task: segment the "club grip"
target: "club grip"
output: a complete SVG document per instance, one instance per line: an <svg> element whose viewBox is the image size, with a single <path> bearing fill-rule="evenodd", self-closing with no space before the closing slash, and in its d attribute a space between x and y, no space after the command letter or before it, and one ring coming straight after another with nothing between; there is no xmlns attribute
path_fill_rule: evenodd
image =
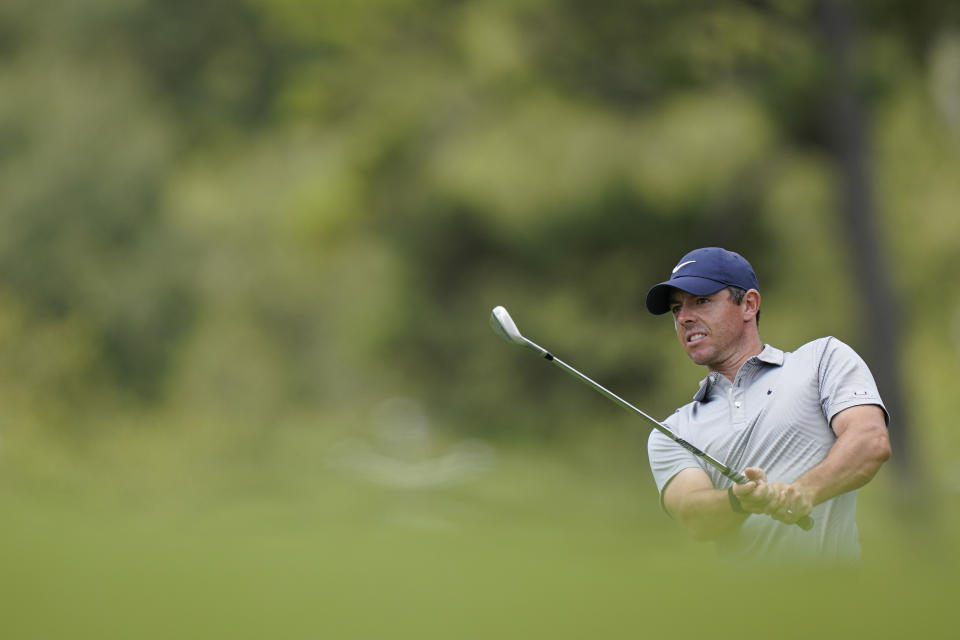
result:
<svg viewBox="0 0 960 640"><path fill-rule="evenodd" d="M725 466L722 470L723 474L732 480L737 484L743 484L749 481L749 479L743 475L732 470ZM808 515L800 519L795 524L803 530L808 531L814 527L814 519Z"/></svg>

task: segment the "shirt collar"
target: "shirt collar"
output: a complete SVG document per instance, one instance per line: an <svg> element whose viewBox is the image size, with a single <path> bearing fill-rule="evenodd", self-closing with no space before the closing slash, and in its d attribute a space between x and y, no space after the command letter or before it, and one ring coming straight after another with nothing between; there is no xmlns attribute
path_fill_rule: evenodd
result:
<svg viewBox="0 0 960 640"><path fill-rule="evenodd" d="M782 366L784 361L784 352L766 343L763 349L760 353L746 361L743 366L753 363L762 363L774 366ZM712 386L716 384L718 373L712 372L700 381L698 390L693 397L694 401L701 402L705 400L709 395Z"/></svg>
<svg viewBox="0 0 960 640"><path fill-rule="evenodd" d="M755 359L764 363L777 366L782 366L784 362L784 351L765 343L763 351L759 354L750 360Z"/></svg>

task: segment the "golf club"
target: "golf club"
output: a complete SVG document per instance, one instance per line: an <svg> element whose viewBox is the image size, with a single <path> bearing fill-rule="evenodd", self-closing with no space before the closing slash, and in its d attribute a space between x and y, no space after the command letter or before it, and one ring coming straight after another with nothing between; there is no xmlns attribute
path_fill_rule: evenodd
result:
<svg viewBox="0 0 960 640"><path fill-rule="evenodd" d="M746 477L685 440L676 434L668 427L556 357L547 350L528 339L521 334L512 318L503 306L497 306L491 311L490 322L495 332L508 342L530 349L561 368L574 377L583 382L616 403L638 414L646 420L656 429L684 448L713 466L734 483L743 484L749 481ZM815 524L810 516L806 516L795 523L805 530L809 530Z"/></svg>

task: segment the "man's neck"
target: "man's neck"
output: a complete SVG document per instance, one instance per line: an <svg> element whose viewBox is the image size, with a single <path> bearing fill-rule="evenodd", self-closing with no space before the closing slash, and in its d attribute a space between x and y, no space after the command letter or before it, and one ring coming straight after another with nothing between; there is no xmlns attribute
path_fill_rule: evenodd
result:
<svg viewBox="0 0 960 640"><path fill-rule="evenodd" d="M737 374L744 363L750 359L760 354L765 347L757 335L756 338L750 341L740 350L736 356L725 363L715 368L710 368L710 372L715 372L720 374L734 382Z"/></svg>

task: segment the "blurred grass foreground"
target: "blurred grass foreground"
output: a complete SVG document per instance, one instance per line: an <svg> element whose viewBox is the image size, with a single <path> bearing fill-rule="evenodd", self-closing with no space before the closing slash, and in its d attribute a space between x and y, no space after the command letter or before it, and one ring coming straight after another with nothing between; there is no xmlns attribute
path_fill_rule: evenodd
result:
<svg viewBox="0 0 960 640"><path fill-rule="evenodd" d="M609 437L579 438L546 446L501 445L442 437L434 433L409 399L390 399L386 409L403 412L403 424L366 423L319 431L309 425L289 425L269 445L219 433L114 434L88 447L83 454L59 454L56 444L45 443L41 451L6 440L0 500L5 525L0 529L2 632L4 638L619 638L667 635L674 637L742 637L745 629L784 638L808 637L814 624L820 637L950 638L955 625L956 513L946 522L905 522L882 505L891 474L861 492L860 519L866 558L859 569L743 567L719 563L708 546L688 541L658 508L643 456L642 438L622 422Z"/></svg>
<svg viewBox="0 0 960 640"><path fill-rule="evenodd" d="M659 0L368 0L0 0L0 640L100 639L669 638L956 637L960 522L960 438L952 396L960 347L960 186L960 4L928 0L670 3ZM501 303L539 341L657 418L688 401L702 373L683 358L669 324L646 314L641 296L689 248L724 245L749 257L763 283L763 340L787 350L831 334L861 351L898 405L891 428L899 449L858 501L865 563L858 569L730 566L717 561L710 546L690 542L659 509L646 458L646 427L561 373L497 340L486 323L491 308ZM862 214L852 226L840 212Z"/></svg>

